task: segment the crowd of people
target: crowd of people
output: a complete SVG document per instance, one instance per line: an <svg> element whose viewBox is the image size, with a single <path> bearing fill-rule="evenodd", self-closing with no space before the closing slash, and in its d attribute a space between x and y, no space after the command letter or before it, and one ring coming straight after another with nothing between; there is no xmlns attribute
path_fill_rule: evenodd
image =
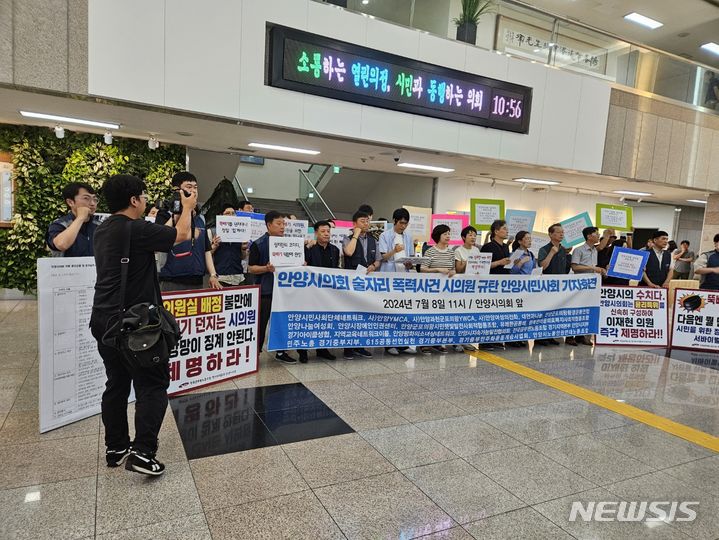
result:
<svg viewBox="0 0 719 540"><path fill-rule="evenodd" d="M91 327L106 369L108 379L102 402L102 416L106 429L107 463L111 468L125 463L128 469L151 475L161 475L165 467L156 459L157 437L167 403L169 376L166 364L155 369L137 369L123 362L119 352L102 344L102 337L120 306L159 300L161 291L215 288L254 283L261 289L258 348L263 348L271 313L275 269L270 259L269 237L284 236L287 215L271 209L264 214L266 233L250 243L228 243L208 228L197 207L198 180L189 172L177 173L171 181L177 193L173 205L159 204L149 208L143 180L132 176L116 175L106 181L101 192L112 215L100 223L95 218L99 196L88 183L67 184L62 194L70 212L51 223L45 240L53 256L95 256L97 277ZM364 204L352 215L352 227L342 239L341 248L331 242L333 220L314 222L314 238L305 242L305 265L326 268L341 268L366 272L404 272L437 273L450 277L467 272L470 261L481 253L491 254L490 275L598 273L605 284L627 285L628 281L606 275L614 249L631 246L631 235L618 236L614 230L588 227L583 230L585 242L572 250L563 246L564 230L558 222L548 228L549 242L532 251L532 231L519 231L510 239L506 221L494 220L483 243L477 229L469 225L461 231L462 245L450 246L451 227L440 223L431 230L432 245L421 246L422 257L416 257L417 243L407 230L411 216L405 208L396 209L381 235L371 229L373 209ZM714 238L714 249L696 256L685 239L673 246L665 231L658 230L642 249L650 251L642 282L647 287L666 287L671 279L687 279L693 273L700 278L702 288L719 290L719 233ZM396 347L385 348L387 355L445 353L446 347ZM137 398L134 442L130 443L127 419L127 401L133 383ZM130 246L125 299L117 296L124 242ZM308 362L310 351L299 350L297 360L287 351L275 351L274 359L284 363ZM239 205L225 204L222 213L228 215L256 210L246 200ZM364 348L345 348L343 358L372 358L372 352ZM569 336L565 343L571 346L591 345L590 336ZM336 360L335 354L324 348L314 352L321 359ZM475 350L474 344L454 344L454 351ZM538 346L560 345L556 339L536 340ZM526 342L514 342L506 346L524 347ZM485 348L502 347L506 344L487 344Z"/></svg>

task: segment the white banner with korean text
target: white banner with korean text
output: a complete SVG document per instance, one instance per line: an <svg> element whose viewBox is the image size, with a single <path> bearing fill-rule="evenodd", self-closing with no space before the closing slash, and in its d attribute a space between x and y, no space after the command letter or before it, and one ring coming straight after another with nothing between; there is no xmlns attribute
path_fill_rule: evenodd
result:
<svg viewBox="0 0 719 540"><path fill-rule="evenodd" d="M668 320L667 289L662 288L611 286L601 287L599 331L596 337L596 345L620 345L650 347L667 347L669 339Z"/></svg>
<svg viewBox="0 0 719 540"><path fill-rule="evenodd" d="M452 278L400 273L387 273L363 275L344 270L297 267L279 270L275 276L268 350L347 347L411 346L515 341L597 333L598 326L600 289L598 274L530 277L457 275Z"/></svg>

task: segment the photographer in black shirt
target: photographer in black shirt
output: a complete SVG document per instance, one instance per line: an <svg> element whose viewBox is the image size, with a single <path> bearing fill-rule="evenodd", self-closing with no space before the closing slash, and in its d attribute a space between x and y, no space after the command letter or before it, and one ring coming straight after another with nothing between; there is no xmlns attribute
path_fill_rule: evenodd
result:
<svg viewBox="0 0 719 540"><path fill-rule="evenodd" d="M155 252L167 252L175 245L190 239L192 210L196 207L197 194L193 192L188 196L181 192L182 211L174 227L154 224L143 219L147 202L144 183L137 177L126 175L115 175L106 181L101 191L112 214L98 228L94 236L94 252L97 276L92 314L90 325L106 370L107 382L102 398L102 418L105 429L106 459L108 467L117 467L127 459L126 469L155 476L164 473L164 465L155 459L158 445L158 435L168 403L169 369L167 360L152 368L137 368L125 362L120 351L103 343L102 338L117 320L121 304L127 307L144 302L157 302L160 294L155 265ZM121 281L121 261L127 241L131 242L125 299L119 298L119 285ZM135 390L135 438L132 443L129 438L127 407L131 383ZM132 222L128 239L127 222Z"/></svg>

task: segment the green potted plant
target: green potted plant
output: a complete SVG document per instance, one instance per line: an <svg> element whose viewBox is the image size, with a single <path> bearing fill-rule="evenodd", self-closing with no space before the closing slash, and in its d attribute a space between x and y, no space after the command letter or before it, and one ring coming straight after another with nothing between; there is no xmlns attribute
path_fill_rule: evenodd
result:
<svg viewBox="0 0 719 540"><path fill-rule="evenodd" d="M457 40L472 44L476 43L477 26L483 14L493 11L496 7L496 0L461 0L461 11L460 16L452 20L457 27L457 33L456 38Z"/></svg>

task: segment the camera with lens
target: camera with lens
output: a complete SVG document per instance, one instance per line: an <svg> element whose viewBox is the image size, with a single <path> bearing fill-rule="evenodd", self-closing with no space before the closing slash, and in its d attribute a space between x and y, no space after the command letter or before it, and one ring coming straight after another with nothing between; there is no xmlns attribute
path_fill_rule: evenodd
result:
<svg viewBox="0 0 719 540"><path fill-rule="evenodd" d="M171 199L158 200L156 204L157 208L161 211L166 212L170 214L182 214L182 206L180 190L173 192ZM192 194L185 190L182 190L187 198Z"/></svg>

